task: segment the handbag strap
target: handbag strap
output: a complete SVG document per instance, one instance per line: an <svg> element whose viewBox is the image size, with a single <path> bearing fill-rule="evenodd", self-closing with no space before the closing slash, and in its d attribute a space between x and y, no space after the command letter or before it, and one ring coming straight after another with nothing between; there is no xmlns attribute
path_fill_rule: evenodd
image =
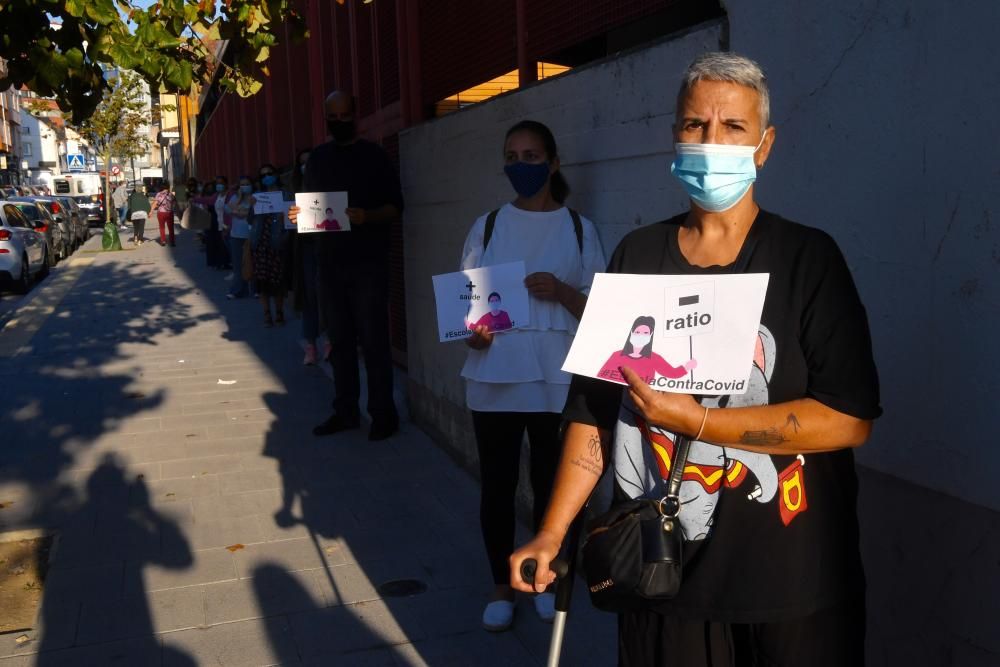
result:
<svg viewBox="0 0 1000 667"><path fill-rule="evenodd" d="M684 469L690 448L690 438L676 434L674 442L674 455L671 461L671 468L669 476L665 481L667 486L665 496L658 502L658 508L661 514L668 517L675 518L679 513L681 506L679 498L681 485L683 480Z"/></svg>

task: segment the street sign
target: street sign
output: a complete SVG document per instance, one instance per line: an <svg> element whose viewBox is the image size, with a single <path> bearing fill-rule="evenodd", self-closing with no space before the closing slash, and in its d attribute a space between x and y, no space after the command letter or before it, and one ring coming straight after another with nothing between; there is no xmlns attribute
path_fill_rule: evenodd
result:
<svg viewBox="0 0 1000 667"><path fill-rule="evenodd" d="M69 170L74 171L83 171L85 168L84 154L67 154L67 165Z"/></svg>
<svg viewBox="0 0 1000 667"><path fill-rule="evenodd" d="M121 169L119 165L113 165L111 171L112 175L117 176L121 174Z"/></svg>

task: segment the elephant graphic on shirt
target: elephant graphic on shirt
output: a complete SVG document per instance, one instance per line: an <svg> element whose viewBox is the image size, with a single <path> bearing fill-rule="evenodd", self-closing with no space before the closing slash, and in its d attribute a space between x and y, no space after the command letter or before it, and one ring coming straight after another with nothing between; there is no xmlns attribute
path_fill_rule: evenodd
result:
<svg viewBox="0 0 1000 667"><path fill-rule="evenodd" d="M770 456L740 449L722 447L701 441L693 441L690 447L680 490L682 511L679 517L686 540L704 540L710 533L722 486L739 489L751 475L755 482L746 495L748 500L760 503L771 502L779 492L780 476ZM668 477L674 450L674 434L647 423L625 395L615 439L615 456L626 456L632 465L616 465L616 474L620 486L633 497L646 496L654 497L662 494L662 479ZM701 405L716 408L767 405L769 396L768 385L774 370L776 347L773 336L765 326L760 325L747 392L739 395L705 397Z"/></svg>

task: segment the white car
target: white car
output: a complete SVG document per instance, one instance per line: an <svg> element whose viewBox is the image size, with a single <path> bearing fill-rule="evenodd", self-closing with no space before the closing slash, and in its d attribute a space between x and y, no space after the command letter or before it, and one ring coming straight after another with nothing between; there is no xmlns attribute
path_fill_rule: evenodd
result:
<svg viewBox="0 0 1000 667"><path fill-rule="evenodd" d="M22 294L28 291L33 277L41 278L48 274L49 267L49 254L44 235L35 231L32 226L14 203L0 200L0 282L12 286L15 291Z"/></svg>

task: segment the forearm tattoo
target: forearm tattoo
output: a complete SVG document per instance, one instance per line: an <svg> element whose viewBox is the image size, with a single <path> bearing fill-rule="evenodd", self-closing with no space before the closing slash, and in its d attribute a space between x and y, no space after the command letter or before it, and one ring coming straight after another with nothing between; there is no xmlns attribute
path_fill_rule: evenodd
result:
<svg viewBox="0 0 1000 667"><path fill-rule="evenodd" d="M578 456L570 461L571 464L584 470L597 477L600 477L603 471L603 450L600 437L596 435L591 435L587 444L589 453L589 457L585 456Z"/></svg>
<svg viewBox="0 0 1000 667"><path fill-rule="evenodd" d="M773 427L765 430L761 430L745 431L740 438L740 443L750 445L779 445L787 440L779 429Z"/></svg>
<svg viewBox="0 0 1000 667"><path fill-rule="evenodd" d="M794 413L789 413L784 424L781 428L773 427L763 430L757 430L745 431L740 438L740 444L766 446L779 445L790 440L784 436L786 431L791 428L793 433L797 433L801 427L801 424Z"/></svg>

